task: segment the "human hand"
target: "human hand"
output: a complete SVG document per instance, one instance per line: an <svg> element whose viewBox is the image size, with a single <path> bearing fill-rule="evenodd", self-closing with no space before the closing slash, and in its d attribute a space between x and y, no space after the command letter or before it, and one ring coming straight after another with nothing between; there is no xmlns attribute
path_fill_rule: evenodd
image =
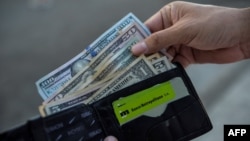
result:
<svg viewBox="0 0 250 141"><path fill-rule="evenodd" d="M193 63L226 63L238 61L243 59L250 58L250 8L241 9L198 4L186 2L172 2L164 7L145 22L146 26L152 31L152 35L145 39L145 40L132 47L132 53L136 55L153 53L165 48L168 53L173 57L173 61L180 62L185 67Z"/></svg>
<svg viewBox="0 0 250 141"><path fill-rule="evenodd" d="M113 136L108 136L103 140L106 141L119 141Z"/></svg>

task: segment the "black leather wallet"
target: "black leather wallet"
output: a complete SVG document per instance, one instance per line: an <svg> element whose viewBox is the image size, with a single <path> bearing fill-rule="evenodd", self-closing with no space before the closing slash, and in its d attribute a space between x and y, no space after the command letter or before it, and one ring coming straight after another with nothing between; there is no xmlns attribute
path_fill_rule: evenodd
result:
<svg viewBox="0 0 250 141"><path fill-rule="evenodd" d="M176 63L176 67L170 70L135 84L112 94L94 103L87 105L82 104L49 116L47 117L39 117L30 120L25 124L0 134L0 140L9 140L13 141L17 140L34 141L43 141L47 140L60 141L102 141L107 135L113 135L117 137L119 141L184 141L193 139L207 132L212 129L212 125L208 116L190 80L182 66Z"/></svg>

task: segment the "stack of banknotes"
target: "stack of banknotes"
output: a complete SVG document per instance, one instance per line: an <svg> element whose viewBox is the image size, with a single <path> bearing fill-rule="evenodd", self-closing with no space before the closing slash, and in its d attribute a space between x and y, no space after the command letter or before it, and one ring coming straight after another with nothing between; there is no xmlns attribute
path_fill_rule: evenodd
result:
<svg viewBox="0 0 250 141"><path fill-rule="evenodd" d="M131 13L129 13L104 33L76 56L64 64L40 79L36 83L37 88L40 95L44 100L41 106L39 106L39 110L42 116L47 116L64 110L80 104L90 104L98 100L126 87L173 68L174 67L164 53L160 52L148 55L134 56L131 52L131 47L145 38L150 35L150 32L144 24L136 17Z"/></svg>

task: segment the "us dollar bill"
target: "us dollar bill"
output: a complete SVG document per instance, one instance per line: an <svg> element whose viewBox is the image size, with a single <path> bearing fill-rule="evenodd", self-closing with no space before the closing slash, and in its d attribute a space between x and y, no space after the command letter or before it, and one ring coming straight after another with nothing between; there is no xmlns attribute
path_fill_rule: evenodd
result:
<svg viewBox="0 0 250 141"><path fill-rule="evenodd" d="M128 45L127 43L127 46L121 50L116 54L112 57L106 61L103 62L107 62L103 65L102 69L95 71L97 72L90 80L91 83L95 83L103 79L111 74L113 73L111 72L117 72L128 66L128 64L130 64L138 58L132 54L131 51L131 47L137 43L141 41L141 39L136 37L131 40L130 41ZM81 86L84 87L84 85Z"/></svg>
<svg viewBox="0 0 250 141"><path fill-rule="evenodd" d="M84 102L83 101L87 99L102 87L106 85L105 84L108 82L104 82L104 83L97 85L94 87L88 88L81 92L76 94L73 96L68 97L51 103L45 104L47 105L42 105L41 108L42 111L44 116L46 116L62 111L75 106L80 104Z"/></svg>
<svg viewBox="0 0 250 141"><path fill-rule="evenodd" d="M168 64L169 62L166 57L159 57L159 53L155 53L149 57L140 56L134 63L129 65L123 72L115 74L105 79L86 88L78 91L66 98L41 106L42 111L41 115L48 116L75 106L81 104L87 104L87 103L90 99L94 100L98 97L97 93L101 94L100 98L105 96L100 92L96 92L99 91L97 90L104 91L108 89L111 89L112 84L116 84L118 85L113 87L117 90L112 90L113 93L121 89L138 82L131 79L128 81L131 77L131 73L133 73L133 71L140 70L143 72L151 72L149 73L143 73L137 72L141 77L140 81L141 81L156 74L161 73L170 69ZM143 68L145 69L142 69L147 71L142 71L142 70L137 68ZM141 64L144 62L145 66ZM151 58L155 58L152 61ZM120 86L118 89L117 88L117 86ZM137 65L140 64L142 65ZM149 65L151 64L152 66ZM144 75L147 74L149 75ZM100 89L103 88L102 90Z"/></svg>
<svg viewBox="0 0 250 141"><path fill-rule="evenodd" d="M91 94L93 94L101 88L105 86L110 80L114 78L117 74L114 74L109 77L99 82L89 86L88 87L81 90L79 90L75 92L69 96L65 98L59 100L46 104L41 105L39 109L41 115L46 116L62 111L67 109L71 107L73 107L82 103L87 99L93 95Z"/></svg>
<svg viewBox="0 0 250 141"><path fill-rule="evenodd" d="M114 78L106 84L106 86L96 92L89 98L84 102L87 103L92 103L115 92L131 85L144 80L153 76L157 74L157 73L145 56L141 56L140 58L136 59L133 63L129 65L127 69L122 73Z"/></svg>
<svg viewBox="0 0 250 141"><path fill-rule="evenodd" d="M60 89L43 103L50 103L51 101L55 101L63 98L70 94L79 89L82 89L86 87L90 84L101 80L108 76L110 74L114 73L117 69L121 69L126 66L132 62L137 58L131 54L131 47L140 41L144 39L147 35L138 25L139 24L133 24L128 28L127 32L125 32L121 35L113 42L101 52L93 59L91 63L72 78L65 86ZM103 62L107 62L105 63L103 65Z"/></svg>
<svg viewBox="0 0 250 141"><path fill-rule="evenodd" d="M158 74L166 71L171 69L171 66L169 60L164 56L162 57L152 61L151 63L153 67L156 71Z"/></svg>
<svg viewBox="0 0 250 141"><path fill-rule="evenodd" d="M86 67L87 63L88 65L92 59L93 58L97 55L113 41L130 26L135 23L139 25L140 27L145 33L150 34L149 30L144 26L142 22L135 17L132 13L129 13L128 15L123 18L109 29L105 32L98 38L80 53L76 56L67 62L50 73L46 75L37 81L36 84L39 93L41 97L45 100L49 98L50 96L56 92L76 75L81 70Z"/></svg>
<svg viewBox="0 0 250 141"><path fill-rule="evenodd" d="M85 100L87 99L98 90L104 86L112 79L117 75L117 73L112 75L111 75L103 80L97 83L90 85L86 88L79 90L66 97L62 99L45 104L45 103L40 106L39 105L39 110L41 115L46 116L56 113L60 111L65 110L69 108L77 105L81 103Z"/></svg>
<svg viewBox="0 0 250 141"><path fill-rule="evenodd" d="M152 54L146 57L149 62L153 62L155 60L159 59L161 57L160 53L155 53L153 54Z"/></svg>
<svg viewBox="0 0 250 141"><path fill-rule="evenodd" d="M87 104L90 100L94 100L98 97L100 98L105 96L98 92L101 96L97 95L97 91L101 90L102 91L106 91L104 90L110 89L109 93L110 91L114 92L133 84L153 76L157 73L148 61L144 56L142 56L138 58L124 70L120 73L114 75L108 79L105 79L105 80L98 83L89 88L89 87L84 89L80 92L79 93L74 95L74 96L67 97L58 101L46 104L47 105L40 106L40 111L42 115L47 116L67 109L74 106L81 104ZM112 85L113 87L115 89L112 89ZM112 77L115 76L114 78Z"/></svg>

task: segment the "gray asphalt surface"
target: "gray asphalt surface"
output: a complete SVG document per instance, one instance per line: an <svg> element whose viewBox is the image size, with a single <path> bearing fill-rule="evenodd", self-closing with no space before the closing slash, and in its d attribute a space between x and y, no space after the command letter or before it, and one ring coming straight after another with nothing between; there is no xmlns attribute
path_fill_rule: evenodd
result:
<svg viewBox="0 0 250 141"><path fill-rule="evenodd" d="M50 72L79 53L89 44L116 22L128 13L132 12L140 19L144 21L170 1L166 0L146 0L142 1L128 0L106 0L104 1L92 0L2 0L0 2L0 104L0 132L4 131L33 117L39 115L38 108L42 101L36 89L35 82L41 77ZM209 64L197 65L192 65L186 69L210 117L214 127L212 131L194 140L199 141L223 141L223 124L250 124L250 86L250 60L235 63L222 65ZM234 7L250 7L250 0L193 0L192 2Z"/></svg>

